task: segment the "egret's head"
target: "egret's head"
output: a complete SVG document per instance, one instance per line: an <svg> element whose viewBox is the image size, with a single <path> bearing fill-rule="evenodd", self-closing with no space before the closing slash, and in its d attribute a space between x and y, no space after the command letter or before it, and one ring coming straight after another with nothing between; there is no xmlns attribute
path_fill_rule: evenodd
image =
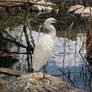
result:
<svg viewBox="0 0 92 92"><path fill-rule="evenodd" d="M44 24L45 25L50 24L48 25L55 23L56 23L56 19L52 18L48 18L48 20L47 18Z"/></svg>

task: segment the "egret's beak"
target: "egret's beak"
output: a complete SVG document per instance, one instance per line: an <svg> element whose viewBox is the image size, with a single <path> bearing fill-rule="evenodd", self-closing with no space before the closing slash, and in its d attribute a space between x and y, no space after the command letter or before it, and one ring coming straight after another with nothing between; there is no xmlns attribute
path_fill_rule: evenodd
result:
<svg viewBox="0 0 92 92"><path fill-rule="evenodd" d="M58 22L56 21L58 20L55 20L54 19L53 24Z"/></svg>

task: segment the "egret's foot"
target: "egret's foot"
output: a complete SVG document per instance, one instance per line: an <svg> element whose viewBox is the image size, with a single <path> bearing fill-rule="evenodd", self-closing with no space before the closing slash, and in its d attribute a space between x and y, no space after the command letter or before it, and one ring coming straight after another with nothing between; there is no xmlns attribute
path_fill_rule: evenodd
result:
<svg viewBox="0 0 92 92"><path fill-rule="evenodd" d="M43 70L43 78L47 77L45 76L45 72Z"/></svg>
<svg viewBox="0 0 92 92"><path fill-rule="evenodd" d="M52 80L48 77L46 76L39 79L42 80L47 80L51 81Z"/></svg>
<svg viewBox="0 0 92 92"><path fill-rule="evenodd" d="M44 71L43 73L43 77L39 79L42 80L47 80L51 81L48 76L47 77Z"/></svg>

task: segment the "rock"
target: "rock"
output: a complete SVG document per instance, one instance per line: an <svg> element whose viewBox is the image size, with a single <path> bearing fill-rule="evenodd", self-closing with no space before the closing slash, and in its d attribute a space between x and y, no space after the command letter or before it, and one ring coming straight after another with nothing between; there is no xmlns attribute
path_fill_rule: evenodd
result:
<svg viewBox="0 0 92 92"><path fill-rule="evenodd" d="M46 78L42 78L43 76L43 74L41 73L30 73L32 74L28 74L22 75L23 76L17 78L17 79L9 81L5 86L4 85L1 91L0 89L0 92L85 92L79 89L77 89L73 87L67 83L66 83L60 79L57 78L49 75L46 75Z"/></svg>
<svg viewBox="0 0 92 92"><path fill-rule="evenodd" d="M0 79L0 88L1 90L3 86L6 85L7 81L6 81L2 79Z"/></svg>

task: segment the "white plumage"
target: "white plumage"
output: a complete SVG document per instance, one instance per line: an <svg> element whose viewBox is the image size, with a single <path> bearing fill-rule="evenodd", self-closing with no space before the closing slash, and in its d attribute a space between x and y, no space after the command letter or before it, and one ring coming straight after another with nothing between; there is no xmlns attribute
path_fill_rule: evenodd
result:
<svg viewBox="0 0 92 92"><path fill-rule="evenodd" d="M33 55L33 70L35 71L39 71L46 63L51 56L53 47L54 47L54 40L56 35L56 31L53 25L51 24L56 22L57 21L53 18L48 18L44 23L44 28L48 30L49 32L49 34L44 34L46 35L42 37L41 40L38 40L40 41L36 44Z"/></svg>

